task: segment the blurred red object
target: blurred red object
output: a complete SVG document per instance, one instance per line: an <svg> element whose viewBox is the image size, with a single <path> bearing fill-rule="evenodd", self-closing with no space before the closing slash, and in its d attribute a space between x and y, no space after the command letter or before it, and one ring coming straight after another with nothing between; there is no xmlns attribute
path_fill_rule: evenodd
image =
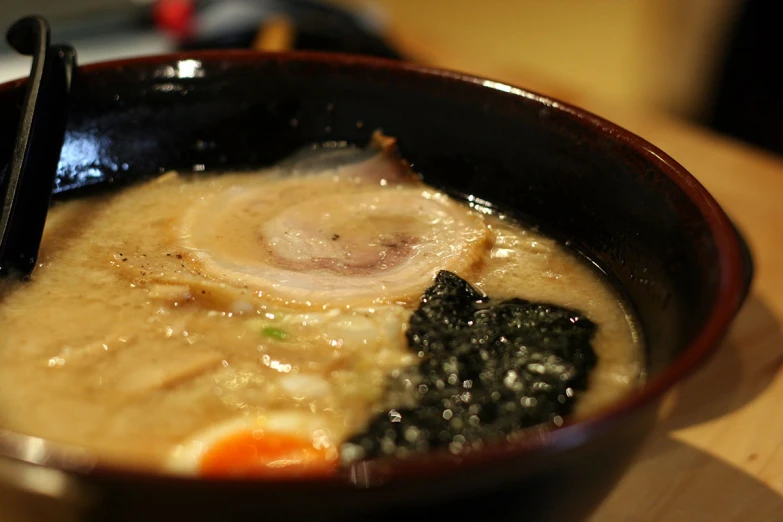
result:
<svg viewBox="0 0 783 522"><path fill-rule="evenodd" d="M193 27L196 11L193 0L158 0L153 6L152 12L154 21L157 27L169 34L178 39L185 39L192 35Z"/></svg>

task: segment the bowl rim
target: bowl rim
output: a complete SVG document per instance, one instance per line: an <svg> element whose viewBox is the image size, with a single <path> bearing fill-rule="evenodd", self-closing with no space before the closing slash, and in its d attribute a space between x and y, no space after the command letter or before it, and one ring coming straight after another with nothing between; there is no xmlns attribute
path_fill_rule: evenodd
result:
<svg viewBox="0 0 783 522"><path fill-rule="evenodd" d="M740 240L730 220L716 200L696 178L670 156L643 138L591 112L549 96L501 81L448 69L388 59L347 54L305 51L269 52L237 49L178 52L98 62L79 66L80 74L97 74L125 68L165 65L184 60L233 64L255 62L315 63L333 67L371 69L477 86L510 96L522 97L575 119L593 131L629 146L676 185L696 207L707 224L718 251L720 274L715 302L702 326L680 356L667 366L665 370L620 400L593 414L577 420L566 421L561 427L550 431L529 430L515 441L494 443L456 459L446 451L435 450L411 460L381 459L378 466L380 482L402 479L407 480L502 464L509 460L544 452L565 450L606 431L626 416L653 405L677 384L698 369L718 348L743 302L747 290L743 284L743 260ZM329 485L367 486L353 469L348 480L342 475L321 476L265 477L246 479L179 476L88 459L80 448L6 430L0 430L0 459L10 459L74 474L81 477L152 483L234 484L246 487L299 484L307 488ZM27 77L0 83L0 94L26 83ZM39 448L35 453L26 450L32 444Z"/></svg>

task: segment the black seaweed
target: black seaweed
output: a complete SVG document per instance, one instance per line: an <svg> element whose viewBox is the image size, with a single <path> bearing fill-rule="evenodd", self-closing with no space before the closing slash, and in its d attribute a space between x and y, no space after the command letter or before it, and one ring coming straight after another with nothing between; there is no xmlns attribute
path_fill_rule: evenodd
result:
<svg viewBox="0 0 783 522"><path fill-rule="evenodd" d="M367 430L347 442L359 451L345 452L346 460L387 455L404 456L447 445L453 453L463 452L491 440L509 436L521 429L542 424L559 425L572 410L579 392L585 390L589 373L598 361L590 343L598 327L580 312L544 303L537 303L520 299L494 300L479 293L470 284L453 273L442 270L421 300L419 308L412 315L407 333L409 348L421 358L420 364L412 372L399 375L392 380L391 387L415 386L418 407L389 410L373 418Z"/></svg>

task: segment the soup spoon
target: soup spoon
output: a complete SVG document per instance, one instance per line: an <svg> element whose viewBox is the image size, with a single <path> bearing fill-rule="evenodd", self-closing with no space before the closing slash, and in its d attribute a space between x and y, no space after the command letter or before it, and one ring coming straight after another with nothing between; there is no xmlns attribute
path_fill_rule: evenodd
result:
<svg viewBox="0 0 783 522"><path fill-rule="evenodd" d="M76 51L68 45L50 45L50 28L48 22L40 16L29 16L19 20L10 27L6 37L9 44L19 53L33 57L32 65L12 156L9 167L0 181L0 276L11 276L27 279L35 267L65 134L71 81L76 64Z"/></svg>

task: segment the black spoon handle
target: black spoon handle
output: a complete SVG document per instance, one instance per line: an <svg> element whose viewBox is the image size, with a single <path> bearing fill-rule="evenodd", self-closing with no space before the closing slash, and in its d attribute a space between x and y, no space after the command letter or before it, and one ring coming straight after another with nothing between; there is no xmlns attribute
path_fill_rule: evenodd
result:
<svg viewBox="0 0 783 522"><path fill-rule="evenodd" d="M48 23L42 17L30 16L17 21L7 32L8 43L22 54L34 56L10 168L1 186L2 204L0 211L0 276L14 272L27 277L35 267L65 133L71 80L76 63L76 52L67 45L49 46L50 31Z"/></svg>

